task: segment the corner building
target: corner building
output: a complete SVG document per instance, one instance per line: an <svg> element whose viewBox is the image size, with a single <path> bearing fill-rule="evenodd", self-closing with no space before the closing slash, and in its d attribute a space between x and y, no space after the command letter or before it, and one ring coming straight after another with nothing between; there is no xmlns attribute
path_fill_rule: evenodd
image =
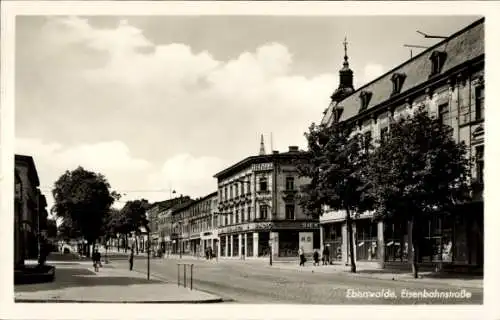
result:
<svg viewBox="0 0 500 320"><path fill-rule="evenodd" d="M306 254L311 254L314 248L319 248L320 243L319 234L319 222L306 215L298 204L297 196L300 186L308 182L307 178L299 178L296 166L298 161L305 158L308 154L291 145L288 152L281 153L274 151L270 154L265 154L262 141L260 155L249 157L218 173L214 176L217 180L218 186L218 214L219 258L252 258L267 257L271 254L276 258L297 257L299 247L303 247Z"/></svg>
<svg viewBox="0 0 500 320"><path fill-rule="evenodd" d="M410 113L418 107L424 107L428 112L450 126L456 141L464 142L468 148L468 155L473 161L472 175L473 199L470 203L457 206L453 212L436 213L427 223L419 260L422 266L468 270L483 270L483 245L484 216L483 212L484 122L484 18L473 23L360 88L356 90L352 87L352 72L349 68L346 48L343 67L340 72L340 86L332 96L332 102L324 114L322 123L348 122L356 125L358 133L362 133L366 139L382 140L389 129L389 119ZM387 266L393 264L407 264L412 258L411 228L406 225L395 225L391 220L373 221L370 212L361 215L353 224L356 261L372 261ZM320 219L322 246L330 245L333 259L348 261L348 244L344 212L327 209Z"/></svg>

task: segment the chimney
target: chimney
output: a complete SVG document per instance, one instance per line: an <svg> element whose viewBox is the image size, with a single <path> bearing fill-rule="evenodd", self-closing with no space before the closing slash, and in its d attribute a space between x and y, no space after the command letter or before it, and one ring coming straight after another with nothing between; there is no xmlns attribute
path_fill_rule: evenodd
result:
<svg viewBox="0 0 500 320"><path fill-rule="evenodd" d="M289 152L298 152L299 150L298 146L289 146Z"/></svg>
<svg viewBox="0 0 500 320"><path fill-rule="evenodd" d="M275 154L279 154L279 151L275 150L273 150L272 153Z"/></svg>
<svg viewBox="0 0 500 320"><path fill-rule="evenodd" d="M259 155L263 155L267 154L265 152L264 139L262 134L261 133L261 137L260 148Z"/></svg>

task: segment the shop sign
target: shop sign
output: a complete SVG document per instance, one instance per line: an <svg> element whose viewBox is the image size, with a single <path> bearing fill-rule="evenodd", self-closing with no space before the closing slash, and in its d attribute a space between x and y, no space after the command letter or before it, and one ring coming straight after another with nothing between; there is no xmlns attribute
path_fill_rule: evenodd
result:
<svg viewBox="0 0 500 320"><path fill-rule="evenodd" d="M260 222L256 223L252 223L233 226L231 226L223 227L219 229L219 233L233 233L244 232L252 230L270 230L272 226L272 223L266 222Z"/></svg>
<svg viewBox="0 0 500 320"><path fill-rule="evenodd" d="M255 171L263 171L272 170L273 168L273 164L271 163L257 163L252 165L252 170Z"/></svg>

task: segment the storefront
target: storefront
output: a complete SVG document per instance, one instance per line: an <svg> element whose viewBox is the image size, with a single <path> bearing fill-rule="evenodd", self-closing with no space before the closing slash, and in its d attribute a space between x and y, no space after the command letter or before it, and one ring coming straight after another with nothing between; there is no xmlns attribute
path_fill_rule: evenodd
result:
<svg viewBox="0 0 500 320"><path fill-rule="evenodd" d="M314 247L314 242L319 249L319 224L307 221L275 221L273 222L258 222L242 224L234 226L220 227L218 231L220 242L219 250L221 253L221 257L251 257L255 258L262 257L268 257L272 251L274 257L297 257L299 248L303 247L306 254L312 254Z"/></svg>

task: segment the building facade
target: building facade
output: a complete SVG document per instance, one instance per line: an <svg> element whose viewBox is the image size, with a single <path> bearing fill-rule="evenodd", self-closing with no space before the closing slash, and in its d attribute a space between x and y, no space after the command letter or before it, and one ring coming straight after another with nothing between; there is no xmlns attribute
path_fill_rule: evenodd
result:
<svg viewBox="0 0 500 320"><path fill-rule="evenodd" d="M322 123L349 122L356 125L358 132L373 140L380 140L389 129L389 120L410 113L416 108L423 107L432 115L438 117L442 122L451 126L456 141L465 143L474 165L472 170L473 202L459 206L452 212L434 215L427 223L419 261L425 264L483 267L483 213L484 121L484 19L480 19L355 91L352 87L352 71L349 80L347 53L344 59L344 67L340 73L341 87L350 87L354 90L337 90L332 97L332 102L324 114ZM384 264L409 261L412 254L411 234L407 225L396 225L390 221L373 221L371 213L364 213L353 223L355 246L355 258L359 261L372 261ZM348 252L345 213L326 209L321 219L322 246L329 245L335 259L348 261Z"/></svg>
<svg viewBox="0 0 500 320"><path fill-rule="evenodd" d="M15 268L22 268L25 259L37 259L39 252L39 237L43 234L46 229L46 220L48 214L46 208L47 205L45 197L38 188L40 184L39 179L33 158L25 155L15 155L15 170L14 221L14 237L15 253L14 264Z"/></svg>
<svg viewBox="0 0 500 320"><path fill-rule="evenodd" d="M319 222L306 215L298 204L297 198L299 187L309 181L305 178L299 177L296 167L298 161L306 158L307 154L296 147L290 147L288 152L281 153L274 151L270 154L265 154L262 141L260 155L249 157L218 173L214 176L217 180L218 188L218 226L219 246L218 250L220 258L250 258L267 257L271 254L275 257L296 257L301 246L307 254L311 254L314 248L319 248Z"/></svg>

